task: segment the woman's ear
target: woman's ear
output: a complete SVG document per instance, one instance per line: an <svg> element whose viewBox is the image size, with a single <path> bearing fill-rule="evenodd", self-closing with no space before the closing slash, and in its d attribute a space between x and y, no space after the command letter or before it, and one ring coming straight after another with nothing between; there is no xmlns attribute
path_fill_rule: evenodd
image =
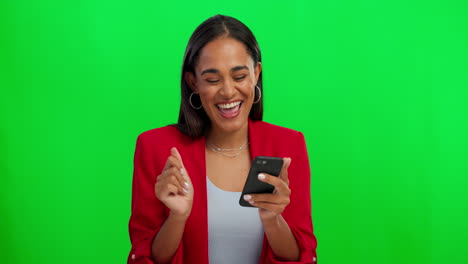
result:
<svg viewBox="0 0 468 264"><path fill-rule="evenodd" d="M259 76L262 70L262 65L260 61L258 61L256 66L254 70L255 74L256 81L255 84L259 83L258 82Z"/></svg>
<svg viewBox="0 0 468 264"><path fill-rule="evenodd" d="M191 72L185 72L184 75L184 79L185 81L189 86L195 93L198 93L198 90L196 84L196 79L193 73Z"/></svg>

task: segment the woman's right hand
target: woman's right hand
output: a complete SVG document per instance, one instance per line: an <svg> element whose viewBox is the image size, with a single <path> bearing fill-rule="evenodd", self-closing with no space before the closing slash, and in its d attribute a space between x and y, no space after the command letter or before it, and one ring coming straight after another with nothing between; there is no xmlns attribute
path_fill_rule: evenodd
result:
<svg viewBox="0 0 468 264"><path fill-rule="evenodd" d="M171 156L168 157L166 164L161 174L157 177L155 185L155 193L158 199L170 209L171 215L180 219L185 220L189 217L193 203L193 196L194 192L191 180L186 170L181 157L177 149L174 146L171 150Z"/></svg>

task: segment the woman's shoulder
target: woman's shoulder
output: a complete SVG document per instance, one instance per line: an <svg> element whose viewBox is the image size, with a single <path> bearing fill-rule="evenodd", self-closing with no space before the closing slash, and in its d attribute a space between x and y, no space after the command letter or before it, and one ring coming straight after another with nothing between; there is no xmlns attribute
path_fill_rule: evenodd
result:
<svg viewBox="0 0 468 264"><path fill-rule="evenodd" d="M155 128L144 131L139 134L139 136L144 137L148 137L153 138L151 137L170 136L178 136L177 134L181 132L173 125L165 125L167 126L159 127Z"/></svg>
<svg viewBox="0 0 468 264"><path fill-rule="evenodd" d="M274 138L292 137L303 136L301 131L271 123L264 121L255 121L252 123L255 127L255 131L257 131L267 136L276 137Z"/></svg>
<svg viewBox="0 0 468 264"><path fill-rule="evenodd" d="M174 125L167 125L167 126L155 128L141 132L138 136L138 140L144 142L147 144L159 144L157 145L166 144L172 144L176 142L188 142L193 140L192 138L184 134Z"/></svg>
<svg viewBox="0 0 468 264"><path fill-rule="evenodd" d="M263 121L254 121L252 124L252 130L250 134L250 142L253 148L260 150L260 154L266 156L274 156L295 157L297 150L302 149L305 144L305 139L303 133L297 130L276 124Z"/></svg>

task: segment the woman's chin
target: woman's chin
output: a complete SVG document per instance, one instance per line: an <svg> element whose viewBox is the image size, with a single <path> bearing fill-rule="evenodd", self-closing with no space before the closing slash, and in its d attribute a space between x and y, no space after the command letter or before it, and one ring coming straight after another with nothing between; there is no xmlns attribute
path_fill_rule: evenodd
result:
<svg viewBox="0 0 468 264"><path fill-rule="evenodd" d="M236 111L224 111L217 107L213 109L212 114L210 118L215 125L220 131L227 132L234 132L244 127L248 119L248 118L245 114L244 107L242 103Z"/></svg>
<svg viewBox="0 0 468 264"><path fill-rule="evenodd" d="M246 124L248 119L244 116L243 115L239 115L234 118L224 119L226 118L216 118L215 123L217 128L222 131L228 133L237 131L245 127Z"/></svg>

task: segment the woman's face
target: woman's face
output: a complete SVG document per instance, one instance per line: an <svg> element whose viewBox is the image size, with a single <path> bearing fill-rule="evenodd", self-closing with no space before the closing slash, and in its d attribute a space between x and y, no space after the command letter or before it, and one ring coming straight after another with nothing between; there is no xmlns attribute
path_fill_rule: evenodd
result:
<svg viewBox="0 0 468 264"><path fill-rule="evenodd" d="M212 128L226 132L233 132L247 125L249 113L251 109L254 99L255 89L261 69L261 64L259 61L254 69L254 63L244 44L230 37L220 37L206 44L200 51L198 61L195 67L195 75L191 73L187 72L185 76L186 81L195 92L199 94L203 107L211 121Z"/></svg>

